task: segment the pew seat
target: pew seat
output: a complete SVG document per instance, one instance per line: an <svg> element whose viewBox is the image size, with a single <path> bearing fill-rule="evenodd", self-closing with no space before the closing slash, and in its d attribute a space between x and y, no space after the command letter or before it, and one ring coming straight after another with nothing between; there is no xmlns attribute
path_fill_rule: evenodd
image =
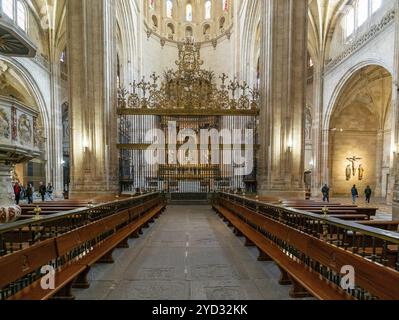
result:
<svg viewBox="0 0 399 320"><path fill-rule="evenodd" d="M117 211L113 214L79 227L59 236L48 239L41 239L41 241L25 248L19 247L16 251L0 258L0 270L6 270L0 280L0 288L7 289L7 285L18 283L23 286L15 293L7 294L7 300L46 300L50 299L73 300L72 288L89 288L87 277L90 268L97 263L113 263L112 252L117 248L128 248L128 239L132 237L137 238L142 229L148 227L165 209L165 204L161 198L155 198L151 200L130 208ZM47 290L42 288L41 284L43 275L37 273L40 267L55 263L55 288ZM23 285L26 278L30 277L35 274L29 285ZM27 234L29 229L25 230Z"/></svg>
<svg viewBox="0 0 399 320"><path fill-rule="evenodd" d="M324 281L320 280L320 276L298 261L293 261L272 242L268 240L259 232L249 226L228 210L215 204L214 209L233 225L235 229L247 238L247 244L252 243L263 253L269 258L276 263L282 272L280 284L285 285L293 285L290 295L293 298L307 297L309 293L318 299L323 300L352 300L353 298L349 296L341 289L337 286L332 290L332 285Z"/></svg>

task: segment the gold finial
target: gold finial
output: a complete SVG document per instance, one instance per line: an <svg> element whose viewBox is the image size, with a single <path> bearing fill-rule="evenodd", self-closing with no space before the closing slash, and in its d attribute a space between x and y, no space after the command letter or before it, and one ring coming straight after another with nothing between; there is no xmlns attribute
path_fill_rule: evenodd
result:
<svg viewBox="0 0 399 320"><path fill-rule="evenodd" d="M35 210L34 208L35 218L33 219L37 220L39 220L43 217L41 217L42 209L38 206L36 206Z"/></svg>

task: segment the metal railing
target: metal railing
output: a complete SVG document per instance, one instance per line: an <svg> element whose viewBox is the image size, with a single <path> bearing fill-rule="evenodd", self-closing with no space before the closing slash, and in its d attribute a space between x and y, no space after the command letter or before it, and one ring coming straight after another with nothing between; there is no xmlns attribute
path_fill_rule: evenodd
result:
<svg viewBox="0 0 399 320"><path fill-rule="evenodd" d="M47 240L58 239L69 232L81 230L82 227L92 225L103 220L122 213L128 209L137 208L137 214L140 215L142 210L146 210L146 206L151 207L155 204L164 202L164 197L157 193L150 193L144 195L97 205L89 207L52 215L40 217L40 219L34 218L0 226L0 243L1 247L0 264L2 259L7 259L14 254L18 254L21 250L22 256L26 249ZM124 219L116 226L93 235L81 243L71 243L67 252L52 257L50 261L46 261L46 265L50 266L57 270L78 260L90 252L98 245L138 218L131 212L129 216L128 220ZM4 287L0 289L0 300L5 300L17 294L43 277L40 267L29 273L17 278L9 283ZM40 249L36 245L35 249Z"/></svg>
<svg viewBox="0 0 399 320"><path fill-rule="evenodd" d="M304 264L311 270L318 273L326 280L340 287L342 276L339 271L321 263L312 257L312 253L299 249L301 246L286 240L283 234L273 234L266 230L267 220L263 226L254 224L246 217L244 208L283 225L294 229L304 234L305 237L313 237L329 244L344 251L348 254L353 254L376 264L378 268L391 274L399 270L399 233L375 228L348 221L338 219L321 214L316 214L266 203L241 196L224 193L220 193L214 197L214 203L219 203L231 210L242 220L270 240L291 258ZM347 290L349 294L358 299L375 299L379 297L357 284L354 289ZM398 284L392 283L393 287Z"/></svg>
<svg viewBox="0 0 399 320"><path fill-rule="evenodd" d="M0 225L0 257L25 249L39 242L56 237L112 215L118 212L144 203L159 196L159 193L151 193L130 198L92 206L52 215L37 217L8 224Z"/></svg>

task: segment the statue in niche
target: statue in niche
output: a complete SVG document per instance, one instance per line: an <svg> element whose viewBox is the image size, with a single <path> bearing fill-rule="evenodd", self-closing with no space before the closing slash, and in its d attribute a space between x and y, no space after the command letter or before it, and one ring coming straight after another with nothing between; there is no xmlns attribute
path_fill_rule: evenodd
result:
<svg viewBox="0 0 399 320"><path fill-rule="evenodd" d="M358 177L359 181L362 181L364 176L364 171L365 171L362 165L363 164L359 164L358 171Z"/></svg>
<svg viewBox="0 0 399 320"><path fill-rule="evenodd" d="M350 181L352 174L352 168L350 164L348 164L346 168L346 180L349 181Z"/></svg>

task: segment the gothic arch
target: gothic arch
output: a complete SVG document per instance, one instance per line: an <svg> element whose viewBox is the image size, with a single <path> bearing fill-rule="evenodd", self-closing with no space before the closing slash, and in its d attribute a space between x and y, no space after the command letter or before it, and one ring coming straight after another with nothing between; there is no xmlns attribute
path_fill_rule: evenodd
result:
<svg viewBox="0 0 399 320"><path fill-rule="evenodd" d="M348 82L357 72L365 67L373 65L381 67L385 69L392 75L394 73L389 68L383 61L375 59L367 59L357 64L347 71L344 75L338 82L337 86L335 88L327 106L323 123L323 128L328 129L330 124L331 118L335 108L340 95Z"/></svg>
<svg viewBox="0 0 399 320"><path fill-rule="evenodd" d="M46 139L45 148L45 159L48 161L51 157L51 139L48 138L51 137L51 134L49 109L46 105L44 97L36 81L28 70L18 61L12 58L6 57L0 57L0 61L3 60L13 68L16 72L22 81L26 84L28 91L32 96L35 102L39 112L44 130ZM51 177L52 170L47 164L46 169L46 178Z"/></svg>

